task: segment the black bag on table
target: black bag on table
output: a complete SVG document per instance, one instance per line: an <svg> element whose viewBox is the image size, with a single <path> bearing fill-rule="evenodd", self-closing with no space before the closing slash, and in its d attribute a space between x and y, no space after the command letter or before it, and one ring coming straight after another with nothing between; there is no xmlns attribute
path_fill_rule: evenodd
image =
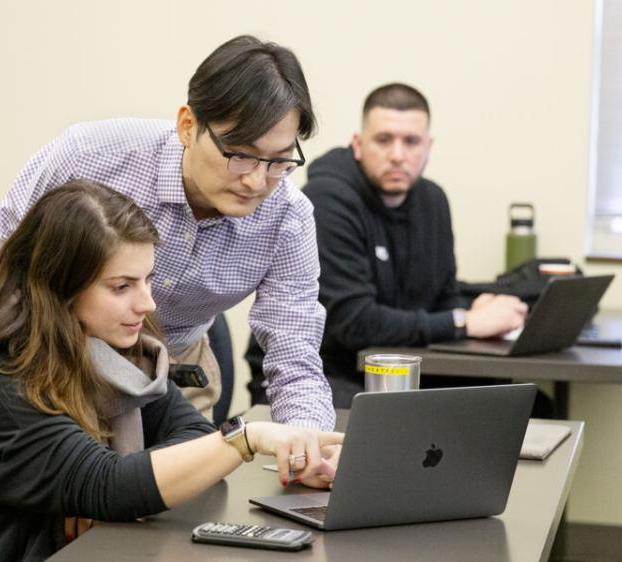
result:
<svg viewBox="0 0 622 562"><path fill-rule="evenodd" d="M527 261L508 272L498 275L495 281L479 283L458 282L461 295L471 303L478 296L483 293L502 294L507 294L516 296L525 302L531 307L537 300L545 286L552 276L541 272L540 265L553 264L574 265L568 258L540 258ZM575 264L576 270L575 275L582 275L582 271Z"/></svg>

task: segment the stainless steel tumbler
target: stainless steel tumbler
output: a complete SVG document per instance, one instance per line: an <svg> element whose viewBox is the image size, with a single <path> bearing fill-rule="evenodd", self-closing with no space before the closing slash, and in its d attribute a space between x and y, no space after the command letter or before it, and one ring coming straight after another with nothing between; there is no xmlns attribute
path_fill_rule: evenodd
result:
<svg viewBox="0 0 622 562"><path fill-rule="evenodd" d="M401 354L376 354L365 357L365 391L370 392L397 391L418 389L420 378L420 366L422 359L420 356Z"/></svg>

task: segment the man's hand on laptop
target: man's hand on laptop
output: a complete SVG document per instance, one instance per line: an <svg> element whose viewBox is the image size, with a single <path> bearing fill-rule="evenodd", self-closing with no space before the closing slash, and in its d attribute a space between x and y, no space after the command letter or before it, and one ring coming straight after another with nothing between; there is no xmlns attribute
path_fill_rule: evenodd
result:
<svg viewBox="0 0 622 562"><path fill-rule="evenodd" d="M306 486L314 488L331 488L335 477L340 455L342 449L342 445L325 445L321 449L322 460L315 474L308 478L297 478L300 482Z"/></svg>
<svg viewBox="0 0 622 562"><path fill-rule="evenodd" d="M515 296L505 295L495 295L484 293L474 300L471 307L466 314L466 332L468 337L480 338L495 337L516 329L522 327L528 311L527 305Z"/></svg>

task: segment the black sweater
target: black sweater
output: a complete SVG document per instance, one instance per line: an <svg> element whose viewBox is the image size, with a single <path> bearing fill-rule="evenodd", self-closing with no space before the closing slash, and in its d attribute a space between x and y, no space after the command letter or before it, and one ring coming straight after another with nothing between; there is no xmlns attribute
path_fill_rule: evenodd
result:
<svg viewBox="0 0 622 562"><path fill-rule="evenodd" d="M334 149L315 161L309 168L309 180L303 191L314 205L321 268L320 287L320 300L328 311L322 353L326 375L333 377L343 377L362 382L362 378L356 372L356 351L369 346L425 345L430 342L453 339L455 333L451 309L464 305L458 294L449 204L441 188L429 180L419 179L412 188L403 204L398 209L389 209L383 203L376 188L366 179L350 148Z"/></svg>
<svg viewBox="0 0 622 562"><path fill-rule="evenodd" d="M205 420L181 394L174 383L170 382L167 394L141 409L146 450L121 457L116 452L92 439L69 417L62 415L45 415L20 396L16 379L0 375L0 559L4 562L21 560L36 561L47 558L64 545L64 516L77 516L108 521L127 521L166 510L155 482L148 448L152 449L183 442L214 431L214 426Z"/></svg>

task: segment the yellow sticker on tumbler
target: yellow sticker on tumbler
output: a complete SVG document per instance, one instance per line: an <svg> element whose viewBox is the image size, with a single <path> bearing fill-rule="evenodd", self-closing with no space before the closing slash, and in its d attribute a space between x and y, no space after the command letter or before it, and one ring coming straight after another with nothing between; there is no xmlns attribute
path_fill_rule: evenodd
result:
<svg viewBox="0 0 622 562"><path fill-rule="evenodd" d="M409 367L386 367L371 365L365 365L365 373L375 374L379 375L402 376L408 375L410 370Z"/></svg>

